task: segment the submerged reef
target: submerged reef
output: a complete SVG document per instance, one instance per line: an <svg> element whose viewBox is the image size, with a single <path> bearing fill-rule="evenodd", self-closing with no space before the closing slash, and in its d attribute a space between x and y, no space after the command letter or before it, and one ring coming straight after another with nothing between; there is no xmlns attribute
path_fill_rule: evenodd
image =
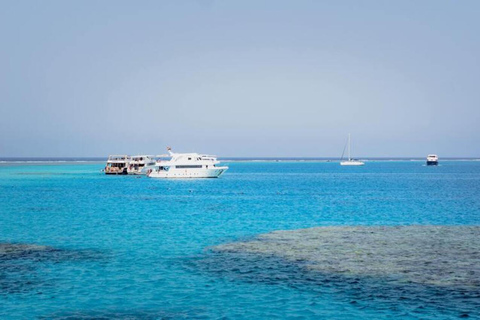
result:
<svg viewBox="0 0 480 320"><path fill-rule="evenodd" d="M255 240L221 245L211 248L217 252L238 252L277 257L300 265L304 268L324 273L342 274L352 276L383 277L398 281L440 286L474 288L480 288L480 227L408 226L399 227L324 227L287 231L278 231L258 236Z"/></svg>
<svg viewBox="0 0 480 320"><path fill-rule="evenodd" d="M41 294L42 290L53 285L51 278L46 278L44 273L41 272L43 267L49 264L55 264L63 262L75 261L94 260L101 259L102 255L98 252L89 250L66 250L53 247L34 244L0 243L0 294L15 294L36 291L37 294Z"/></svg>
<svg viewBox="0 0 480 320"><path fill-rule="evenodd" d="M54 251L60 251L52 247L32 244L26 244L4 243L0 243L0 260L15 259L25 257L32 257L34 256L39 257L46 253Z"/></svg>
<svg viewBox="0 0 480 320"><path fill-rule="evenodd" d="M181 312L177 312L165 310L77 310L79 311L63 312L59 312L42 316L38 319L59 320L108 320L112 319L119 320L147 320L170 319L181 319L204 318L208 318L205 316L202 317L203 313L197 314L190 311Z"/></svg>
<svg viewBox="0 0 480 320"><path fill-rule="evenodd" d="M371 227L357 226L355 227L321 227L288 231L276 231L258 236L250 240L224 244L209 248L208 252L196 264L200 269L236 280L258 283L286 285L303 290L312 290L320 294L334 293L354 304L373 305L367 301L386 304L388 309L415 314L420 316L432 314L432 309L439 313L465 317L480 316L480 226L421 226Z"/></svg>

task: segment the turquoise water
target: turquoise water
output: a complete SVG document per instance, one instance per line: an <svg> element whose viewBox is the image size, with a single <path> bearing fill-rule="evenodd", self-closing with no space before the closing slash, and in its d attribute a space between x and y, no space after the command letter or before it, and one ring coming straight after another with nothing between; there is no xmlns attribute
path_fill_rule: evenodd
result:
<svg viewBox="0 0 480 320"><path fill-rule="evenodd" d="M49 246L40 252L26 250L18 255L0 254L0 319L88 319L92 318L157 319L196 318L201 319L274 318L311 319L315 318L378 319L393 317L433 319L477 315L469 309L468 302L480 297L469 297L466 303L436 306L434 300L395 299L391 297L366 296L352 284L332 285L319 282L291 281L299 271L286 265L283 274L273 281L268 273L270 260L256 277L238 277L229 272L222 272L224 261L209 259L209 248L224 243L251 238L258 234L277 230L339 225L480 225L480 161L444 161L439 167L428 167L417 161L368 162L364 167L345 168L330 162L231 162L229 171L219 179L191 180L159 180L133 176L106 176L100 173L104 163L0 164L0 243L16 243ZM421 297L429 296L426 288Z"/></svg>

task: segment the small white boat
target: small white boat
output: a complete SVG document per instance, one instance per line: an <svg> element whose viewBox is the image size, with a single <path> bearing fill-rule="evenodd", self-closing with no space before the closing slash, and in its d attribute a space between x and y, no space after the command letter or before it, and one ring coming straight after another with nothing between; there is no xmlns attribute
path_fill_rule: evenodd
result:
<svg viewBox="0 0 480 320"><path fill-rule="evenodd" d="M351 158L351 138L349 133L347 144L344 148L341 159L343 159L344 153L345 153L345 149L347 146L348 144L348 160L340 162L340 165L345 166L363 166L364 164L364 162L354 159Z"/></svg>
<svg viewBox="0 0 480 320"><path fill-rule="evenodd" d="M112 174L116 175L123 174L127 174L127 167L131 159L130 156L126 155L110 155L107 161L106 166L104 170L105 174Z"/></svg>
<svg viewBox="0 0 480 320"><path fill-rule="evenodd" d="M437 166L438 164L438 156L435 154L429 154L427 157L426 161L426 165L429 166Z"/></svg>
<svg viewBox="0 0 480 320"><path fill-rule="evenodd" d="M135 175L146 174L147 170L149 169L153 169L155 165L156 161L155 162L155 157L150 155L139 155L135 156L132 156L130 161L128 165L127 172L129 174Z"/></svg>
<svg viewBox="0 0 480 320"><path fill-rule="evenodd" d="M149 169L147 172L147 176L153 178L217 178L225 172L229 168L226 166L219 166L219 162L215 156L198 154L199 153L172 153L171 148L167 148L170 158L169 160L160 160L156 162L154 169Z"/></svg>

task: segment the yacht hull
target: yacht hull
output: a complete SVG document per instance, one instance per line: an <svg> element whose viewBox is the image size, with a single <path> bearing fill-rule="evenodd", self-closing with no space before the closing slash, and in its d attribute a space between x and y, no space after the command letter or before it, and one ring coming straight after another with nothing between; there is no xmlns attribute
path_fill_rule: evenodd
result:
<svg viewBox="0 0 480 320"><path fill-rule="evenodd" d="M227 172L228 167L216 167L209 169L202 168L194 169L177 169L173 168L167 171L147 171L147 176L153 178L181 178L179 179L186 178L217 178L222 175L226 170Z"/></svg>
<svg viewBox="0 0 480 320"><path fill-rule="evenodd" d="M153 165L149 165L139 168L135 168L135 167L127 169L127 173L130 175L146 175L149 169L153 170L156 167Z"/></svg>
<svg viewBox="0 0 480 320"><path fill-rule="evenodd" d="M426 162L427 166L436 166L438 165L438 161L428 161Z"/></svg>
<svg viewBox="0 0 480 320"><path fill-rule="evenodd" d="M105 174L108 175L127 175L127 171L125 169L124 171L120 171L114 172L110 171L109 173L109 171L105 171Z"/></svg>
<svg viewBox="0 0 480 320"><path fill-rule="evenodd" d="M363 166L364 164L364 162L358 161L344 161L340 162L340 165L345 166Z"/></svg>

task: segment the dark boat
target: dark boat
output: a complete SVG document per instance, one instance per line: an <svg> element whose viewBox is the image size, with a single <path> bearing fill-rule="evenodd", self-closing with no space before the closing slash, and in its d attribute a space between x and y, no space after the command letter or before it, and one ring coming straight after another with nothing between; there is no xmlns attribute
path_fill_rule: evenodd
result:
<svg viewBox="0 0 480 320"><path fill-rule="evenodd" d="M427 166L434 166L438 165L438 156L434 154L429 154L427 157L427 158L426 162Z"/></svg>

